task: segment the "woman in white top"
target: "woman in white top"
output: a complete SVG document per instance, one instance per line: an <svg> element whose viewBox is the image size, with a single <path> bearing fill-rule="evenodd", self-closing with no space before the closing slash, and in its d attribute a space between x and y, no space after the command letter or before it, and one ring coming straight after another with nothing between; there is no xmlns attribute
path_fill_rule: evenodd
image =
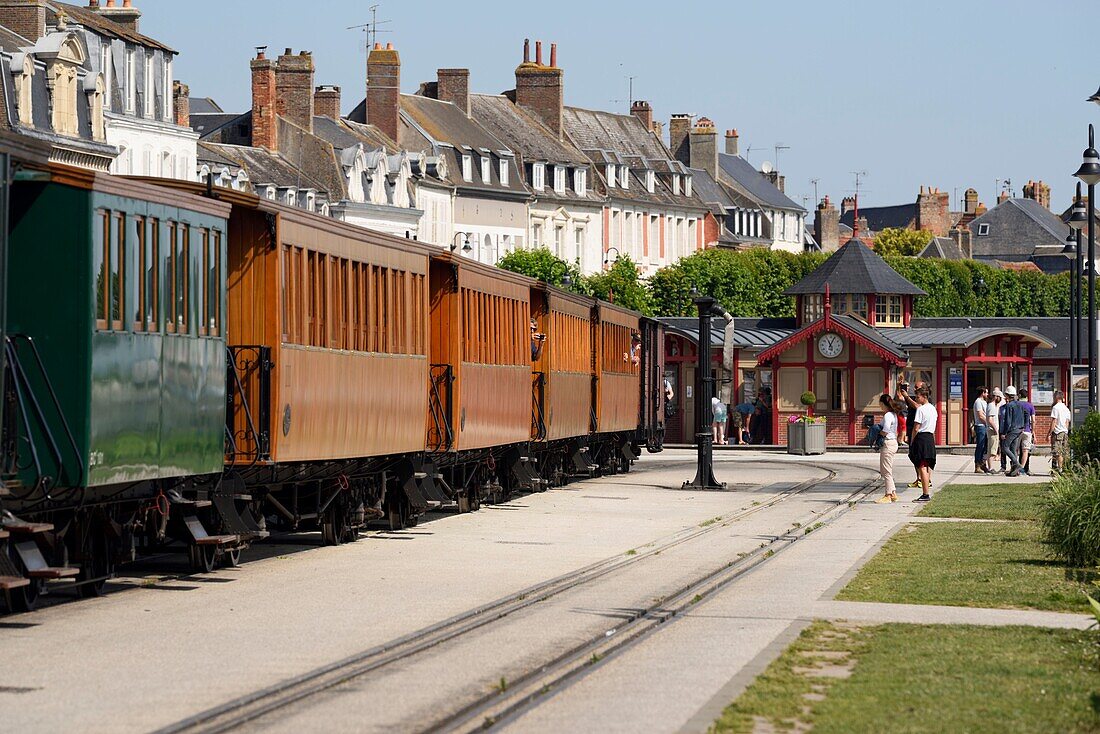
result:
<svg viewBox="0 0 1100 734"><path fill-rule="evenodd" d="M914 420L914 436L909 451L909 457L917 471L921 483L922 493L915 501L926 502L930 500L929 490L931 483L931 476L936 464L935 432L938 421L938 413L935 407L930 401L930 395L926 386L917 390L917 411Z"/></svg>
<svg viewBox="0 0 1100 734"><path fill-rule="evenodd" d="M898 501L895 483L893 477L893 461L898 449L897 431L898 427L898 413L901 408L887 393L880 396L880 403L884 410L883 419L881 425L881 434L882 442L879 450L880 464L880 474L884 482L885 488L885 495L875 502L882 504Z"/></svg>

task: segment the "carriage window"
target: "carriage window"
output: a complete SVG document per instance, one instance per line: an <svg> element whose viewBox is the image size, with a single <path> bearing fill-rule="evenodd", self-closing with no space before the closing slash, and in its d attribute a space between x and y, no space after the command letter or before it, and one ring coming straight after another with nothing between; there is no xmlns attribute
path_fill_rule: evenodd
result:
<svg viewBox="0 0 1100 734"><path fill-rule="evenodd" d="M184 334L189 333L188 317L190 280L189 276L190 262L190 230L187 224L177 224L174 241L175 258L174 287L174 301L173 316L177 333Z"/></svg>
<svg viewBox="0 0 1100 734"><path fill-rule="evenodd" d="M133 240L134 246L131 255L131 262L132 268L127 291L128 299L133 309L133 331L138 332L145 331L145 312L147 279L146 278L147 263L145 223L144 217L136 216L131 219L134 235Z"/></svg>
<svg viewBox="0 0 1100 734"><path fill-rule="evenodd" d="M145 327L147 331L154 332L159 331L159 260L160 254L159 239L159 220L152 218L147 223L143 221L140 230L144 242L143 285L143 302L145 317Z"/></svg>
<svg viewBox="0 0 1100 734"><path fill-rule="evenodd" d="M200 249L199 258L200 262L199 293L198 334L205 337L208 332L209 315L210 283L207 276L210 268L210 253L209 248L210 238L209 233L204 227L197 230L198 235L197 239Z"/></svg>
<svg viewBox="0 0 1100 734"><path fill-rule="evenodd" d="M291 248L287 245L283 245L281 249L281 277L280 288L282 331L282 339L283 343L291 342L290 311L291 298L290 291L292 281L290 268Z"/></svg>
<svg viewBox="0 0 1100 734"><path fill-rule="evenodd" d="M126 218L125 213L115 213L114 218L114 224L112 228L109 252L110 258L109 274L110 290L110 323L113 330L120 331L124 329L123 321L125 310L124 278L125 274L126 236L125 230Z"/></svg>
<svg viewBox="0 0 1100 734"><path fill-rule="evenodd" d="M95 309L96 327L101 330L107 330L109 321L109 288L108 267L109 257L108 252L110 241L110 220L107 212L101 210L96 212L96 220L95 239L93 247L93 271L96 277L95 288Z"/></svg>
<svg viewBox="0 0 1100 734"><path fill-rule="evenodd" d="M221 284L220 277L221 255L221 232L213 230L210 234L210 241L208 245L210 254L208 267L209 293L208 332L210 336L221 336Z"/></svg>
<svg viewBox="0 0 1100 734"><path fill-rule="evenodd" d="M175 302L177 290L176 285L176 279L177 255L176 251L177 225L174 221L169 221L167 228L168 233L164 255L165 259L166 311L165 328L167 333L175 333L176 329L175 310Z"/></svg>

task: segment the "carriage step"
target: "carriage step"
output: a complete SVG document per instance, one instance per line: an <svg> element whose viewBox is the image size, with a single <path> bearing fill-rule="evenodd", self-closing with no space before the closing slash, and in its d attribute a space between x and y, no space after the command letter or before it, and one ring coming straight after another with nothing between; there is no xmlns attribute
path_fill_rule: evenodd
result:
<svg viewBox="0 0 1100 734"><path fill-rule="evenodd" d="M30 585L30 579L22 577L8 576L0 576L0 591L5 591Z"/></svg>
<svg viewBox="0 0 1100 734"><path fill-rule="evenodd" d="M214 545L219 547L237 544L240 542L240 536L233 534L210 535L197 517L192 514L184 518L184 523L192 537L194 543L201 546Z"/></svg>
<svg viewBox="0 0 1100 734"><path fill-rule="evenodd" d="M14 518L3 520L2 526L5 530L18 535L31 535L44 533L53 530L53 525L49 523L36 523L19 520Z"/></svg>
<svg viewBox="0 0 1100 734"><path fill-rule="evenodd" d="M35 542L31 540L17 542L14 547L26 570L26 574L29 578L40 579L55 579L72 578L79 574L79 568L59 567L53 567L49 566Z"/></svg>

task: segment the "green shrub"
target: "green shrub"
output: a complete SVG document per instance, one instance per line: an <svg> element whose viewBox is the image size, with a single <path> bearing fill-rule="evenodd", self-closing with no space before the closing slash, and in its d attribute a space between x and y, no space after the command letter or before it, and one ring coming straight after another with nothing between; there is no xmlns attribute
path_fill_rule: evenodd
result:
<svg viewBox="0 0 1100 734"><path fill-rule="evenodd" d="M1069 439L1071 452L1074 463L1080 465L1093 464L1100 461L1100 412L1091 412L1086 418L1082 426L1071 431Z"/></svg>
<svg viewBox="0 0 1100 734"><path fill-rule="evenodd" d="M1100 464L1092 463L1057 477L1052 481L1050 491L1044 501L1041 511L1043 530L1043 541L1048 545L1055 556L1073 567L1090 568L1100 564Z"/></svg>

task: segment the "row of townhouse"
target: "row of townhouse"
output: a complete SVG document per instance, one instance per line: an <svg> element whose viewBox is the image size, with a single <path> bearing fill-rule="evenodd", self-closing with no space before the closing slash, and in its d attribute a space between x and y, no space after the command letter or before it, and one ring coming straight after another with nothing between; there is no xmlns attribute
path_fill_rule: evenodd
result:
<svg viewBox="0 0 1100 734"><path fill-rule="evenodd" d="M546 247L590 274L621 255L630 257L646 275L697 250L714 246L801 249L804 212L782 194L782 177L763 175L735 152L718 155L710 121L675 115L666 145L649 103L636 101L627 114L565 105L564 76L553 45L544 64L541 43L524 45L523 61L515 68L515 88L500 94L472 93L468 69L444 68L410 94L401 91L401 60L395 48L376 45L368 57L367 96L345 117L339 86L316 86L312 54L289 50L273 59L262 48L251 61L251 108L228 113L209 98L191 97L189 87L173 78L174 49L139 32L140 11L128 0L91 0L86 7L47 0L0 0L0 62L5 126L16 132L50 140L54 160L117 174L184 178L242 190L361 226L438 245L491 264L516 248Z"/></svg>

